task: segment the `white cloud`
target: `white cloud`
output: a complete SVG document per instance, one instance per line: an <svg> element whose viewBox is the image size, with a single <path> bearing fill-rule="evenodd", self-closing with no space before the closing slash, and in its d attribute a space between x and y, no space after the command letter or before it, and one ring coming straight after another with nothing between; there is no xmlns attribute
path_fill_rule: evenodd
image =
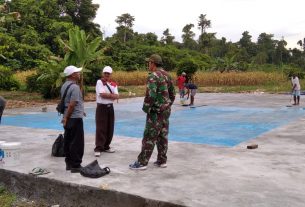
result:
<svg viewBox="0 0 305 207"><path fill-rule="evenodd" d="M164 29L169 28L170 31L180 42L182 33L182 29L186 24L193 23L196 27L192 30L198 34L197 23L199 14L207 14L207 18L211 20L212 24L212 28L207 31L212 32L217 32L217 38L224 37L236 43L240 38L243 31L249 31L255 41L260 33L264 32L274 34L275 38L280 40L283 35L288 44L288 47L297 47L296 42L305 37L305 16L303 11L305 7L305 0L208 0L156 0L152 1L144 0L94 0L92 1L101 5L95 21L101 25L102 31L103 29L108 37L113 34L117 25L115 22L116 17L124 13L128 13L135 17L134 30L140 33L155 32L160 38Z"/></svg>

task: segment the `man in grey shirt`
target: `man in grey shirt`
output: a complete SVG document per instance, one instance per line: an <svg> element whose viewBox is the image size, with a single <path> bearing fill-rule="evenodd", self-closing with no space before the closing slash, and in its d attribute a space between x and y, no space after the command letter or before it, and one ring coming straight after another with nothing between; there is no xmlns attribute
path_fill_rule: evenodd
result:
<svg viewBox="0 0 305 207"><path fill-rule="evenodd" d="M64 71L66 77L66 82L62 85L61 90L61 98L68 87L66 96L64 101L65 105L65 109L62 121L63 126L65 130L64 135L64 148L65 154L66 170L71 170L71 174L72 173L80 172L82 160L84 152L84 131L83 126L84 106L83 97L80 88L77 83L80 79L80 72L82 68L78 68L74 66L67 66Z"/></svg>
<svg viewBox="0 0 305 207"><path fill-rule="evenodd" d="M1 95L0 97L0 123L1 125L1 120L4 109L6 105L6 101Z"/></svg>

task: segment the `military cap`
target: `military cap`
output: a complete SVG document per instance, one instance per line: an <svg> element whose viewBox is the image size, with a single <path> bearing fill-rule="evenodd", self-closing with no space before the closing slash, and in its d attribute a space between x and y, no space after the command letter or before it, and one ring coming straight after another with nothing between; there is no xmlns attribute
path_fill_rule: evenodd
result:
<svg viewBox="0 0 305 207"><path fill-rule="evenodd" d="M157 54L154 54L152 55L148 58L145 59L146 62L152 62L158 64L162 64L162 60L161 56Z"/></svg>

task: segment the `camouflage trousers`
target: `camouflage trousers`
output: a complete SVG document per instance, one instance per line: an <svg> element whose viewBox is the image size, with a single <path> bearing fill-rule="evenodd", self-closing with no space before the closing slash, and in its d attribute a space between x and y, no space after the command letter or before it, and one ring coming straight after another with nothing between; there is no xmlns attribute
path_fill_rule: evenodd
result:
<svg viewBox="0 0 305 207"><path fill-rule="evenodd" d="M142 141L142 147L141 152L138 156L138 162L146 166L153 152L155 145L157 145L158 154L157 156L157 160L161 163L166 163L167 160L168 140L169 122L170 110L167 110L161 113L151 113L147 114L145 130L144 131L144 135Z"/></svg>

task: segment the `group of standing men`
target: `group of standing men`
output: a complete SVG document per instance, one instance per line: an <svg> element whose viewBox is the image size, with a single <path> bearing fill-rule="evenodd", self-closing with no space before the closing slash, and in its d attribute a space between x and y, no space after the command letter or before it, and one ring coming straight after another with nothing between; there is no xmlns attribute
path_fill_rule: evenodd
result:
<svg viewBox="0 0 305 207"><path fill-rule="evenodd" d="M145 170L156 145L158 152L157 159L154 163L155 166L164 168L167 167L168 134L169 126L169 119L171 112L171 107L175 99L175 90L171 76L162 68L163 63L162 59L159 55L155 54L146 59L149 72L147 83L146 92L142 109L146 114L146 123L142 143L141 151L135 162L129 165L129 168L133 170ZM73 173L80 172L82 160L84 152L84 137L83 118L85 115L83 94L78 84L81 76L81 69L74 66L67 66L64 71L66 78L65 82L61 88L61 97L65 96L64 101L65 108L62 123L65 130L64 139L66 170L70 170ZM111 80L112 68L107 65L102 71L101 76L96 85L96 100L97 104L96 113L96 137L94 155L99 157L102 152L115 153L114 149L110 147L114 130L114 115L113 102L119 99L119 96L117 84ZM186 73L183 72L177 79L177 84L179 89L180 99L186 95L191 96L190 106L194 104L194 97L196 93L197 85L186 82ZM298 77L294 74L292 78L292 93L294 97L294 105L298 105L300 100L300 86ZM5 99L0 96L0 124L3 111L6 103ZM186 94L185 93L184 88L188 89Z"/></svg>
<svg viewBox="0 0 305 207"><path fill-rule="evenodd" d="M146 124L143 138L141 151L136 161L128 166L133 170L145 170L154 149L157 144L158 155L154 165L162 168L167 167L168 131L169 127L169 119L171 112L171 107L175 99L175 91L173 82L170 76L162 67L162 59L159 55L155 54L146 59L147 65L150 72L147 79L147 87L142 110L146 113ZM80 77L82 68L78 68L74 66L67 66L64 71L66 77L66 81L61 88L61 98L66 92L65 101L65 110L62 121L63 126L65 130L64 138L66 170L71 170L71 173L80 172L82 160L84 152L84 138L83 117L86 116L84 109L84 104L82 92L78 84ZM94 155L98 157L104 152L112 153L116 151L110 147L114 130L114 115L113 102L119 98L118 88L115 82L111 81L112 67L106 66L102 72L101 79L98 80L96 86L96 100L97 104L96 113L96 130Z"/></svg>

